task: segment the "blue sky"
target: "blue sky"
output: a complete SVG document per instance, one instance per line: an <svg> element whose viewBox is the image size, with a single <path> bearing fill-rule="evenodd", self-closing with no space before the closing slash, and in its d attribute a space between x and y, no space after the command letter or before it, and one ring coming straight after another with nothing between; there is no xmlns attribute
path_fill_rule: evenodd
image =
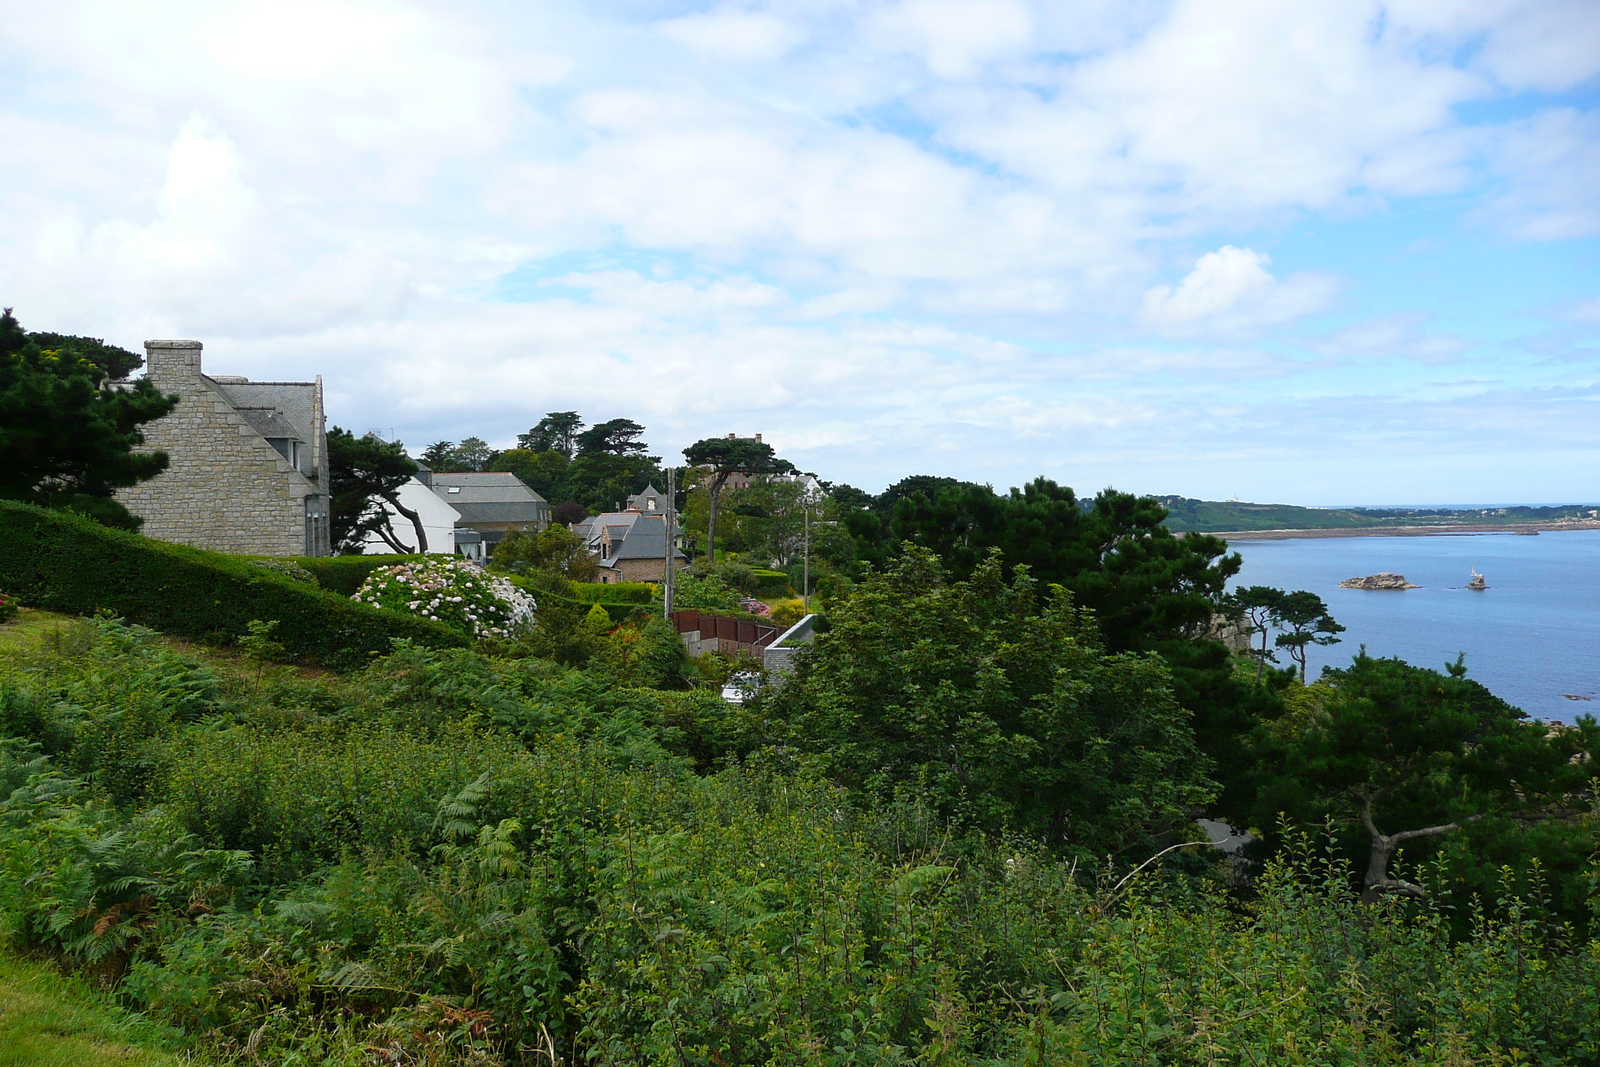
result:
<svg viewBox="0 0 1600 1067"><path fill-rule="evenodd" d="M1362 3L897 0L782 4L205 2L31 4L0 26L0 297L29 327L92 334L135 348L147 337L199 338L211 370L273 380L323 374L337 424L395 431L411 445L476 434L504 446L550 409L638 419L665 456L708 434L761 432L801 467L873 490L911 473L947 473L1008 487L1040 474L1077 487L1313 504L1600 501L1600 11L1591 0Z"/></svg>

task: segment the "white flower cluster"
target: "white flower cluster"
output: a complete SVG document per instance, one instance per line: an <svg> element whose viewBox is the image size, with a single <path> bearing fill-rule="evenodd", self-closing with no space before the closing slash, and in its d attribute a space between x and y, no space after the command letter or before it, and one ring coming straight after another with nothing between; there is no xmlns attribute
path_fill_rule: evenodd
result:
<svg viewBox="0 0 1600 1067"><path fill-rule="evenodd" d="M460 560L430 559L375 569L352 599L377 607L414 614L466 630L478 637L509 637L532 625L537 605L535 599L504 578L487 574L479 568Z"/></svg>

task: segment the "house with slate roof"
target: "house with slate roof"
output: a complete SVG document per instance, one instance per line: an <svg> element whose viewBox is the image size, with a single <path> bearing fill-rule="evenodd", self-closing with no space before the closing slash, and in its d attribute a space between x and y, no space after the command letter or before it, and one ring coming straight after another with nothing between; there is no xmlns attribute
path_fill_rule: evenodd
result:
<svg viewBox="0 0 1600 1067"><path fill-rule="evenodd" d="M669 548L664 514L649 514L642 510L631 508L625 511L596 515L572 526L573 532L580 537L599 565L599 581L605 583L629 581L661 581L665 576ZM676 569L687 566L687 558L674 536L670 551ZM629 498L631 503L644 494Z"/></svg>
<svg viewBox="0 0 1600 1067"><path fill-rule="evenodd" d="M146 375L162 393L177 394L180 400L171 413L142 427L146 449L166 451L170 466L157 477L117 491L117 499L144 520L141 532L151 537L229 553L283 556L322 556L330 554L328 462L321 376L310 382L253 382L242 376L205 375L201 363L203 344L193 340L151 340L146 342Z"/></svg>
<svg viewBox="0 0 1600 1067"><path fill-rule="evenodd" d="M550 504L511 472L472 472L467 473L432 473L421 476L435 495L460 513L455 525L455 544L464 556L482 561L492 556L493 546L512 531L532 534L544 528L550 522Z"/></svg>

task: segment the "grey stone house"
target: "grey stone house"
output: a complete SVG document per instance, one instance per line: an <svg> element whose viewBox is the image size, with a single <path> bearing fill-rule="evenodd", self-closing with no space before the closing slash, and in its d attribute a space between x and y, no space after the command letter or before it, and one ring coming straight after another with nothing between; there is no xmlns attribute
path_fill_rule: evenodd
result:
<svg viewBox="0 0 1600 1067"><path fill-rule="evenodd" d="M574 524L571 528L599 564L598 580L603 583L630 581L661 581L665 576L669 549L665 515L631 510L601 514ZM687 566L687 558L678 545L674 543L670 549L675 570Z"/></svg>
<svg viewBox="0 0 1600 1067"><path fill-rule="evenodd" d="M145 521L140 532L151 537L228 553L285 556L321 556L330 554L327 442L321 377L312 382L252 382L242 376L206 376L201 367L202 343L191 340L146 341L146 375L161 392L178 394L179 402L170 414L143 427L147 449L166 451L170 467L155 478L118 492L117 499Z"/></svg>

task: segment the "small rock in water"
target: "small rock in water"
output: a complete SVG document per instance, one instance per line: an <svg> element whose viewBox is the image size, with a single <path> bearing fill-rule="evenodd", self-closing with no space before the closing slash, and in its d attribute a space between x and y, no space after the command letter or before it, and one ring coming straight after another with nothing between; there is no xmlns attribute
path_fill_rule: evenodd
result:
<svg viewBox="0 0 1600 1067"><path fill-rule="evenodd" d="M1402 575L1386 572L1374 575L1348 579L1340 583L1340 588L1347 588L1369 590L1399 590L1420 588L1408 582Z"/></svg>

